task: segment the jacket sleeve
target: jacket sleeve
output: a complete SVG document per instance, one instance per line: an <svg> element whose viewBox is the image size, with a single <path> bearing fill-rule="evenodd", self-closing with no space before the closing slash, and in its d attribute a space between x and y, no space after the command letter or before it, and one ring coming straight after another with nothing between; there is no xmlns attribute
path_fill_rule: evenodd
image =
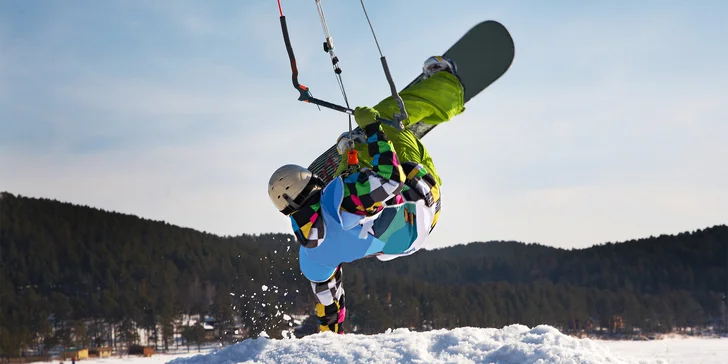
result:
<svg viewBox="0 0 728 364"><path fill-rule="evenodd" d="M301 208L290 216L291 223L296 239L303 247L310 248L315 248L322 242L325 236L325 224L320 212L321 208L320 197L319 193L312 198L308 205Z"/></svg>
<svg viewBox="0 0 728 364"><path fill-rule="evenodd" d="M344 185L344 197L341 207L344 211L360 215L372 215L378 213L383 208L383 204L400 193L404 185L405 177L402 167L399 162L392 143L388 141L379 121L365 126L364 130L367 137L368 153L371 158L371 168L362 168L357 172L342 175Z"/></svg>

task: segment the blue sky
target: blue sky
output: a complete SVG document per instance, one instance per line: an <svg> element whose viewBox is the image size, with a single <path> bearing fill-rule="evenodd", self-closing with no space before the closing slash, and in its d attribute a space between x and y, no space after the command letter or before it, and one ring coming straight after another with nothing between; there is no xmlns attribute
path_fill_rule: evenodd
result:
<svg viewBox="0 0 728 364"><path fill-rule="evenodd" d="M369 2L368 11L397 84L402 87L418 74L424 58L444 51L472 25L491 18L508 26L516 43L516 60L505 76L467 105L467 111L424 138L443 179L443 213L429 248L473 241L512 239L569 248L696 229L728 222L728 49L723 45L728 31L728 5L721 1L608 1L488 1L476 0ZM218 1L4 1L0 3L0 190L27 196L44 197L136 215L222 235L289 231L288 221L271 206L266 194L267 177L282 163L309 164L348 127L346 116L296 101L274 0ZM373 105L389 93L376 49L358 0L322 2L341 64L349 98L354 105ZM342 102L327 54L320 49L323 36L314 1L282 1L303 81L320 98Z"/></svg>

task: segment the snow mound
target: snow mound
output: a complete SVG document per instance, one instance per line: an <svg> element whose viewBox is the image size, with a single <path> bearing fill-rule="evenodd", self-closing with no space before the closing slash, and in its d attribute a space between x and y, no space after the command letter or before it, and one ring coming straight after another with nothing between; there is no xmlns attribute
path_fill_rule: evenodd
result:
<svg viewBox="0 0 728 364"><path fill-rule="evenodd" d="M614 356L609 349L591 340L569 337L551 326L543 325L531 328L521 325L510 325L502 329L465 327L448 330L444 329L425 332L412 332L406 329L398 329L375 335L362 335L354 334L338 335L328 332L312 335L299 339L288 339L278 340L265 338L249 339L208 354L173 360L172 364L233 363L520 363L581 363L646 363Z"/></svg>

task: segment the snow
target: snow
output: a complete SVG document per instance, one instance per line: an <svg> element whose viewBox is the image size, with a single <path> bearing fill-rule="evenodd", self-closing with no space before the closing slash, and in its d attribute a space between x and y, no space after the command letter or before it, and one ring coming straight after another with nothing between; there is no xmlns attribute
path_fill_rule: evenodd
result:
<svg viewBox="0 0 728 364"><path fill-rule="evenodd" d="M272 363L495 363L641 363L668 363L664 361L655 361L647 354L641 359L623 355L619 349L612 350L603 342L566 336L551 326L543 325L531 328L521 325L512 325L499 329L491 329L466 327L449 330L443 329L424 332L413 332L406 329L398 329L375 335L365 335L353 334L339 335L328 332L312 335L299 339L286 339L278 340L266 338L251 339L205 354L172 360L173 364Z"/></svg>
<svg viewBox="0 0 728 364"><path fill-rule="evenodd" d="M728 364L728 338L690 338L678 337L668 339L649 341L608 341L594 340L599 344L609 348L612 352L642 360L642 363L690 364L696 363L705 364Z"/></svg>
<svg viewBox="0 0 728 364"><path fill-rule="evenodd" d="M163 363L184 364L273 363L505 363L571 363L577 364L598 363L676 364L698 363L705 364L728 364L728 338L673 338L650 341L611 341L580 339L564 335L554 328L544 325L531 328L521 325L512 325L499 329L469 328L446 329L423 332L412 332L406 329L399 329L376 335L370 335L321 333L298 339L275 340L267 338L249 339L237 344L222 348L213 344L202 348L202 354L198 353L195 347L188 353L181 348L177 354L166 354L158 353L148 358L132 356L87 359L78 364L159 364ZM57 364L61 362L56 359L50 364Z"/></svg>

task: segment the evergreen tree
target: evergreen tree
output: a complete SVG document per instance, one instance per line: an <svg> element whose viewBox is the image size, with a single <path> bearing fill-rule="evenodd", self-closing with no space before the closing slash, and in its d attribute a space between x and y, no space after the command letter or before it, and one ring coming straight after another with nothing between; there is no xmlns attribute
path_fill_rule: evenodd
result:
<svg viewBox="0 0 728 364"><path fill-rule="evenodd" d="M272 337L281 337L291 327L284 314L312 315L315 300L309 284L297 268L297 243L289 234L265 234L222 237L160 222L47 199L36 199L1 193L0 206L0 355L18 356L24 350L46 351L57 345L127 347L144 339L167 350L172 341L176 321L187 328L182 333L194 346L206 339L204 327L181 317L212 317L215 323L214 340L231 341L236 329L256 338L264 331ZM438 329L461 326L496 327L517 323L528 325L548 324L566 331L596 332L598 326L621 335L639 329L645 332L668 332L676 329L719 327L725 315L723 302L728 280L728 226L722 225L695 231L568 250L509 241L477 242L418 252L408 257L387 262L370 259L343 265L347 307L346 332L377 333L390 328ZM146 338L137 337L137 328L146 329Z"/></svg>

